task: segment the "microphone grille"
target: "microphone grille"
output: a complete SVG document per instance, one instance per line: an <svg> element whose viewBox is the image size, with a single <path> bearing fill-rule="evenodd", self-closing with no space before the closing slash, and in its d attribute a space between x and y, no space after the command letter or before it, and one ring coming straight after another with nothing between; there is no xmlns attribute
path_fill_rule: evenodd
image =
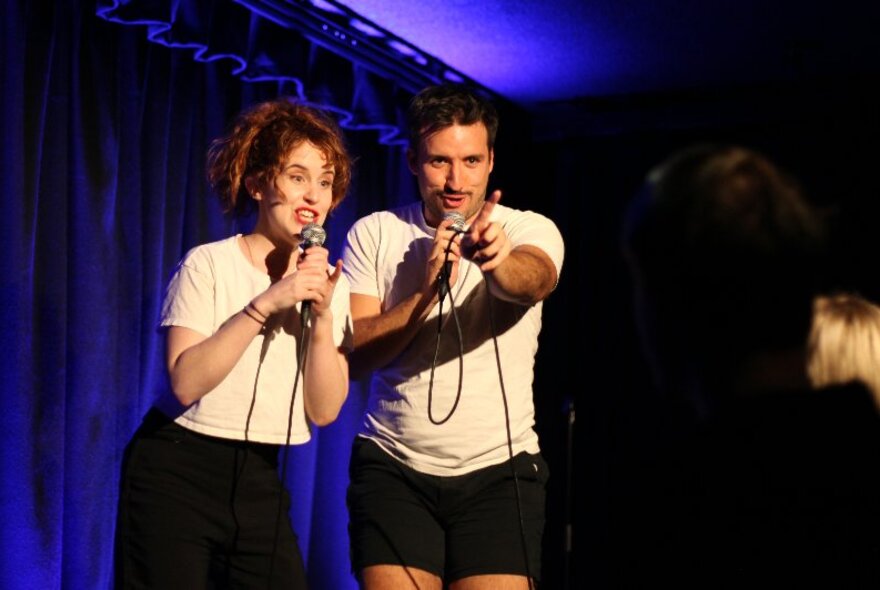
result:
<svg viewBox="0 0 880 590"><path fill-rule="evenodd" d="M303 247L306 248L313 246L322 246L327 236L325 229L320 225L316 223L308 223L303 228L301 233L303 240Z"/></svg>
<svg viewBox="0 0 880 590"><path fill-rule="evenodd" d="M460 233L465 231L465 217L460 213L456 211L452 211L444 214L444 220L449 219L453 219L453 223L448 228Z"/></svg>

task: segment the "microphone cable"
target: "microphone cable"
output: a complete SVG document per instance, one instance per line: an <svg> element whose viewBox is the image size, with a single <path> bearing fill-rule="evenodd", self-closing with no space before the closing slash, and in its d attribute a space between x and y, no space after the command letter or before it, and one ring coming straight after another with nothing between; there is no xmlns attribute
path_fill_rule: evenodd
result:
<svg viewBox="0 0 880 590"><path fill-rule="evenodd" d="M491 332L494 348L505 417L505 423L509 461L514 488L521 545L529 590L535 590L535 583L531 572L525 535L524 523L522 511L522 503L518 477L513 458L512 436L510 425L509 407L504 382L500 356L500 351L497 338L497 333L492 304L492 296L488 288L488 280L486 280L488 313Z"/></svg>
<svg viewBox="0 0 880 590"><path fill-rule="evenodd" d="M301 323L302 342L297 351L297 367L295 379L291 395L285 444L282 453L282 463L280 475L280 484L274 529L272 550L270 560L270 566L267 584L267 590L271 590L272 579L280 529L280 524L283 506L283 496L285 488L285 482L292 429L292 420L297 388L301 373L304 377L304 364L309 341L307 319L306 314L300 313Z"/></svg>
<svg viewBox="0 0 880 590"><path fill-rule="evenodd" d="M460 323L457 313L450 283L450 273L441 272L440 284L438 288L440 294L437 323L437 334L434 354L431 365L428 394L428 417L433 425L442 425L450 419L456 410L461 398L463 379L463 359L464 353L462 332ZM434 375L439 354L441 338L443 327L443 304L447 294L449 298L451 311L457 333L459 350L459 375L456 395L452 406L447 415L441 420L435 419L433 415L433 395ZM448 263L452 241L451 239L445 250L445 256L443 265L444 269Z"/></svg>
<svg viewBox="0 0 880 590"><path fill-rule="evenodd" d="M301 374L304 380L304 364L309 341L309 321L311 306L311 300L301 300L300 310L301 345L297 347L297 354L295 378L290 399L287 428L285 442L282 453L279 490L268 579L267 580L267 590L271 590L272 579L280 531L281 516L283 511L283 497L285 489L285 482L292 430L292 422L297 389ZM312 245L322 246L326 238L326 232L323 227L315 223L308 223L303 228L301 232L303 238L302 249L303 253ZM306 424L312 431L307 418Z"/></svg>
<svg viewBox="0 0 880 590"><path fill-rule="evenodd" d="M510 422L509 407L505 388L492 301L492 295L488 288L488 282L484 276L484 281L487 286L487 302L490 327L493 342L500 387L505 418L505 426L509 461L516 502L518 525L521 545L529 590L535 590L535 584L530 567L523 518L521 493L514 460ZM457 392L453 405L446 417L438 421L433 417L432 404L433 378L439 353L440 340L443 326L443 302L446 297L440 297L437 324L438 328L434 355L431 368L428 395L428 418L434 425L441 425L450 419L456 409L461 397L463 378L463 341L461 327L457 313L448 274L444 274L442 278L446 284L445 292L449 295L451 312L456 327L459 347L459 376ZM445 251L444 265L448 260L451 246L451 240Z"/></svg>
<svg viewBox="0 0 880 590"><path fill-rule="evenodd" d="M268 327L269 320L268 317L260 332L264 337L260 352L252 393L245 424L244 433L244 438L243 455L241 464L236 471L232 485L232 490L230 496L230 510L235 526L235 533L233 539L233 546L237 545L240 528L239 522L235 510L235 501L238 491L238 486L244 473L249 455L249 429L254 409L257 396L257 390L260 374L270 341L274 335L272 329ZM227 576L228 574L229 560L227 560Z"/></svg>
<svg viewBox="0 0 880 590"><path fill-rule="evenodd" d="M296 395L300 377L304 372L304 362L309 340L308 335L308 322L310 306L305 300L301 302L300 320L301 328L301 346L297 346L297 368L291 394L286 435L281 460L280 483L267 582L267 590L271 590L272 580L279 536L286 474L292 430L292 424ZM257 388L260 374L270 341L274 338L274 320L270 325L271 315L264 324L260 332L264 337L254 381L253 391L247 414L244 432L244 454L241 466L237 471L230 499L231 510L236 526L235 543L239 532L238 521L235 515L234 502L240 480L246 466L248 456L249 430L257 395ZM303 229L305 241L311 245L322 245L327 236L325 230L319 224L309 223Z"/></svg>
<svg viewBox="0 0 880 590"><path fill-rule="evenodd" d="M308 342L306 317L301 313L302 345L298 347L297 356L297 368L291 394L285 442L282 453L279 494L273 533L273 538L267 582L267 590L271 590L272 581L280 531L281 516L283 511L283 498L290 443L292 432L292 421L297 390L300 377L304 369L304 362ZM267 321L261 331L265 335L256 372L252 396L246 420L244 435L244 443L250 442L248 437L250 424L256 401L258 380L268 348L269 343L273 338L274 332ZM245 445L243 461L235 480L231 497L233 518L236 523L236 531L238 531L238 524L234 509L234 499L237 492L238 484L246 465L249 448Z"/></svg>
<svg viewBox="0 0 880 590"><path fill-rule="evenodd" d="M437 325L437 335L433 360L431 366L428 394L428 417L433 425L442 425L452 417L461 399L463 376L463 360L464 352L462 332L450 283L451 272L441 272L439 290L440 294ZM454 402L448 414L441 420L435 420L432 408L434 375L438 358L443 324L443 303L448 293L450 302L451 314L456 327L459 349L459 377L457 390ZM527 580L529 590L535 590L536 586L529 561L523 516L521 493L514 460L508 401L505 388L492 301L492 295L488 287L488 281L483 273L487 291L487 303L491 335L493 342L504 411L508 455L516 503L519 534ZM452 242L451 239L444 251L445 256L442 268L447 268Z"/></svg>

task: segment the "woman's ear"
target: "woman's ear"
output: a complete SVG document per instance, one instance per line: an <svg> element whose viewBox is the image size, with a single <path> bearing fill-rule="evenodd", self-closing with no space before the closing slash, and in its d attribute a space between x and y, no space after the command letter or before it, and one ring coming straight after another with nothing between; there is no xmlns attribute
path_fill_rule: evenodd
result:
<svg viewBox="0 0 880 590"><path fill-rule="evenodd" d="M247 191L251 198L259 202L262 198L257 180L254 177L250 176L245 179L245 187Z"/></svg>

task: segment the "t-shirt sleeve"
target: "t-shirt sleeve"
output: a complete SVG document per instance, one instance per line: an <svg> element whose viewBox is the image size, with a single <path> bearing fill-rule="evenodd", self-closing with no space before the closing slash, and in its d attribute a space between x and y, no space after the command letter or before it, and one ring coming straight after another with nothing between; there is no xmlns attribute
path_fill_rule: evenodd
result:
<svg viewBox="0 0 880 590"><path fill-rule="evenodd" d="M564 243L561 233L554 222L544 215L531 211L522 211L515 214L504 222L504 227L513 248L523 245L529 245L537 247L548 255L554 264L557 272L557 282L561 273L564 256Z"/></svg>
<svg viewBox="0 0 880 590"><path fill-rule="evenodd" d="M348 232L343 252L344 271L349 282L351 292L380 298L377 267L378 263L379 225L379 218L374 214L357 221Z"/></svg>
<svg viewBox="0 0 880 590"><path fill-rule="evenodd" d="M211 266L198 250L193 250L184 257L175 270L167 287L160 317L160 326L164 327L175 326L186 327L209 337L214 332L214 288L215 282Z"/></svg>
<svg viewBox="0 0 880 590"><path fill-rule="evenodd" d="M354 347L353 342L353 322L350 313L350 288L348 280L344 274L339 279L334 289L333 298L331 302L331 309L333 313L334 325L334 340L337 347L343 349L348 353L352 351Z"/></svg>

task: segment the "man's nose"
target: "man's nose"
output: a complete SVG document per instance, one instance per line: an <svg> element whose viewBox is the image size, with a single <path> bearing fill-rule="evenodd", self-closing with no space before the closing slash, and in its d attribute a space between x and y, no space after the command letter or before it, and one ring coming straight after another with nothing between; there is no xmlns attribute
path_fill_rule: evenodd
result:
<svg viewBox="0 0 880 590"><path fill-rule="evenodd" d="M458 163L454 162L450 164L446 177L446 190L450 192L461 192L463 188L462 179L462 172L461 165Z"/></svg>

